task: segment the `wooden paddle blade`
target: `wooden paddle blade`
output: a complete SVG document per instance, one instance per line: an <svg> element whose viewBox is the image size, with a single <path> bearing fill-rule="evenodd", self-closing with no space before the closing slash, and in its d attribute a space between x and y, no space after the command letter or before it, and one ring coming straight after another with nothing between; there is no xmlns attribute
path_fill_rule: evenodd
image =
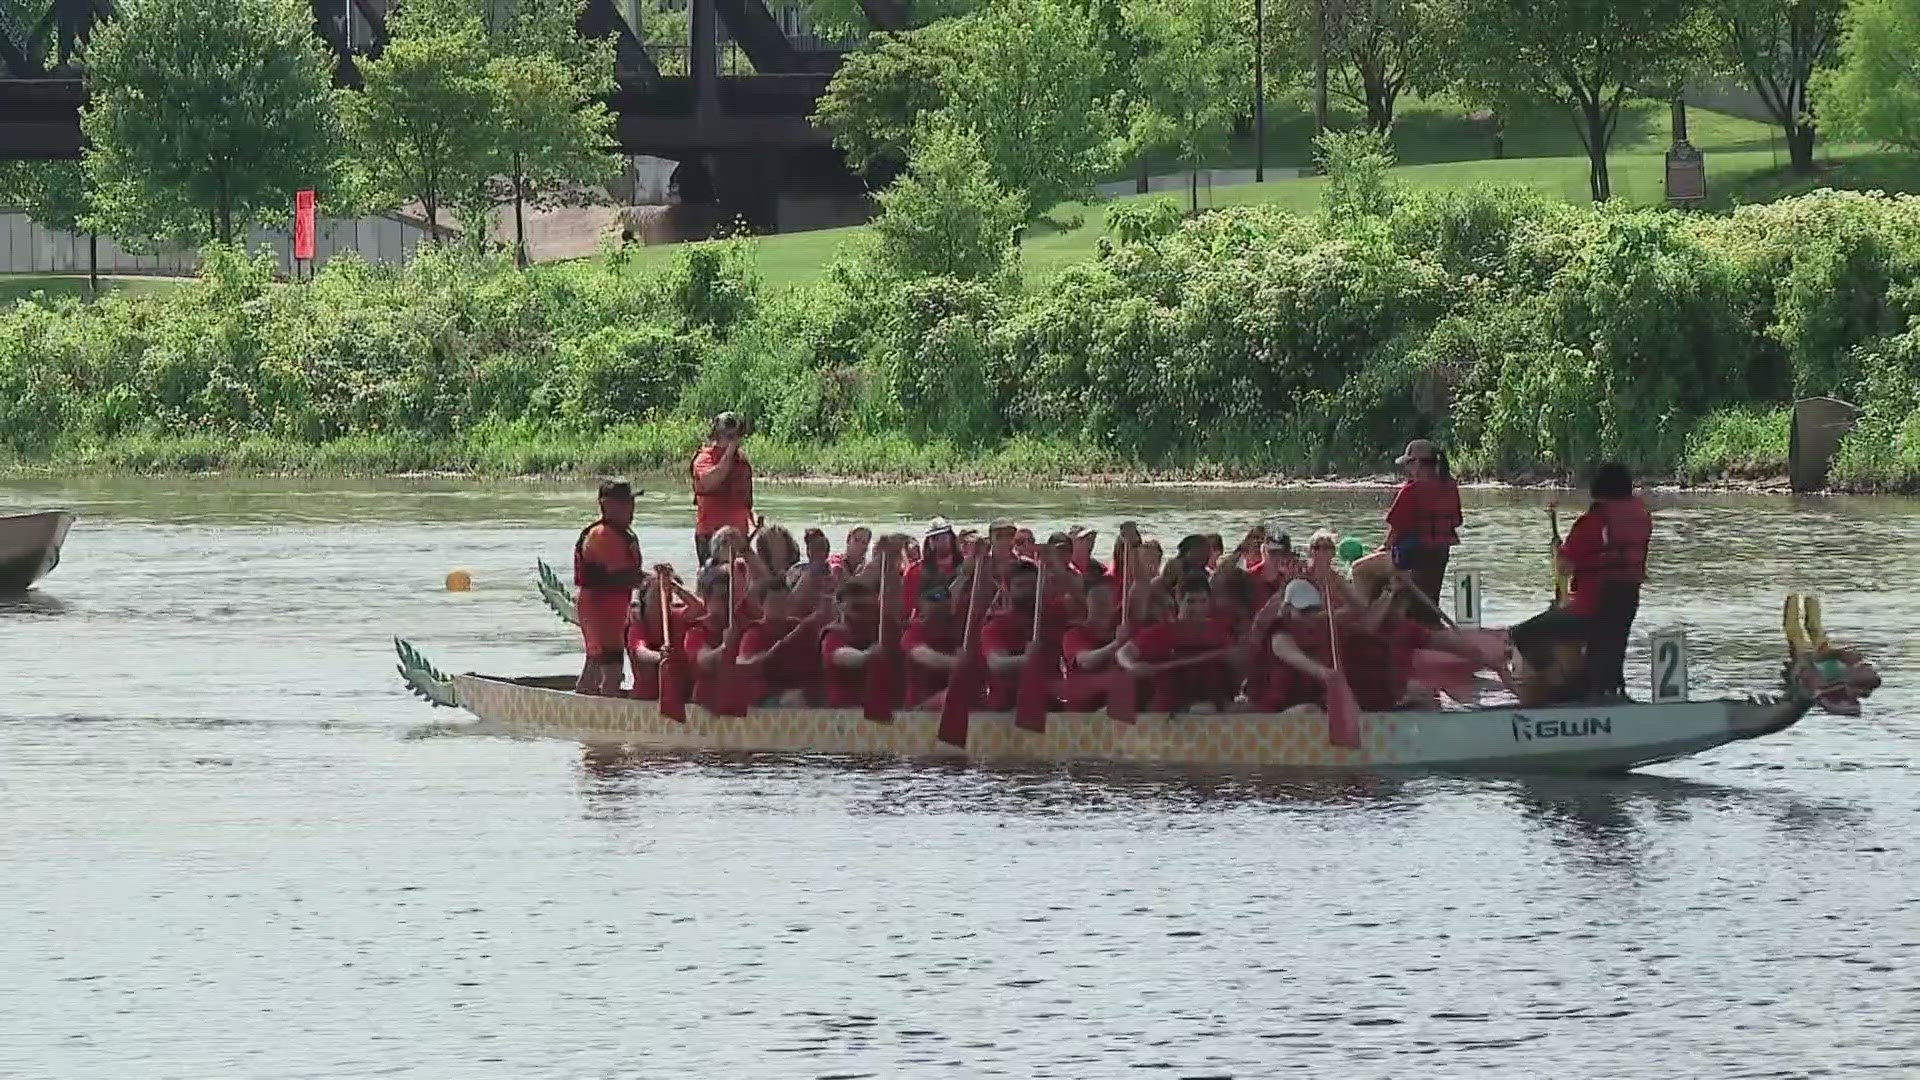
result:
<svg viewBox="0 0 1920 1080"><path fill-rule="evenodd" d="M1116 668L1109 676L1106 697L1106 712L1112 720L1131 724L1137 722L1138 710L1138 680L1123 668Z"/></svg>
<svg viewBox="0 0 1920 1080"><path fill-rule="evenodd" d="M898 666L893 655L886 651L873 658L866 673L866 696L863 709L864 719L880 723L891 723L894 718L896 699L898 695L898 683L896 677Z"/></svg>
<svg viewBox="0 0 1920 1080"><path fill-rule="evenodd" d="M675 653L662 658L658 675L659 685L659 708L661 715L673 720L684 723L686 719L686 707L690 689L688 673L679 655Z"/></svg>
<svg viewBox="0 0 1920 1080"><path fill-rule="evenodd" d="M971 704L981 688L979 665L970 657L962 662L953 672L942 705L937 735L939 741L962 749L966 748L970 725Z"/></svg>
<svg viewBox="0 0 1920 1080"><path fill-rule="evenodd" d="M1030 656L1022 669L1016 695L1015 726L1026 731L1044 732L1055 689L1060 677L1060 651L1043 638L1041 646Z"/></svg>
<svg viewBox="0 0 1920 1080"><path fill-rule="evenodd" d="M1326 708L1329 744L1356 750L1362 746L1360 732L1360 708L1351 688L1344 676L1337 673L1326 685Z"/></svg>

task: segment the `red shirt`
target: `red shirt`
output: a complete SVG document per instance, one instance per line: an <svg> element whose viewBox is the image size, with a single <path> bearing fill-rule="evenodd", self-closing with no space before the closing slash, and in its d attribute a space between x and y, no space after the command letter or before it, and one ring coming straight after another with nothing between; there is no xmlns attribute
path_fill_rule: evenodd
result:
<svg viewBox="0 0 1920 1080"><path fill-rule="evenodd" d="M905 658L907 687L906 702L910 708L926 701L948 685L950 671L924 667L914 662L912 654L915 649L923 647L951 656L957 656L963 643L964 627L955 619L937 626L921 621L913 621L903 632L901 650Z"/></svg>
<svg viewBox="0 0 1920 1080"><path fill-rule="evenodd" d="M1396 707L1406 691L1406 673L1397 664L1393 643L1383 634L1368 633L1350 626L1342 626L1339 639L1339 667L1361 708L1370 711L1387 711ZM1329 643L1329 628L1323 616L1291 621L1281 626L1306 654L1320 663L1331 665L1333 658ZM1291 692L1284 707L1309 701L1324 701L1324 684L1304 674L1295 672L1275 659L1273 663L1285 671Z"/></svg>
<svg viewBox="0 0 1920 1080"><path fill-rule="evenodd" d="M649 618L629 623L627 631L627 647L631 659L641 647L659 654L666 638ZM635 659L631 663L635 680L628 696L638 699L659 700L659 666L655 664L644 664ZM683 608L676 607L671 611L672 629L668 632L677 637L684 638L686 628L682 615Z"/></svg>
<svg viewBox="0 0 1920 1080"><path fill-rule="evenodd" d="M1067 673L1062 696L1067 711L1078 712L1096 711L1104 704L1105 690L1089 678L1076 678L1081 672L1077 660L1081 653L1103 648L1113 642L1114 634L1111 630L1099 630L1083 625L1076 625L1065 632L1062 645L1064 666ZM1111 670L1113 666L1111 660L1104 670Z"/></svg>
<svg viewBox="0 0 1920 1080"><path fill-rule="evenodd" d="M702 668L699 662L701 655L724 633L703 620L687 626L683 638L683 647L687 659L688 669L692 672L694 683L691 701L712 713L720 710L717 695L720 673L717 669L711 672Z"/></svg>
<svg viewBox="0 0 1920 1080"><path fill-rule="evenodd" d="M769 695L796 689L806 691L810 703L819 697L820 655L813 642L801 640L778 649L761 664L752 678L751 699L757 701ZM773 649L801 624L799 619L784 618L779 620L761 620L748 626L741 635L740 657L753 657Z"/></svg>
<svg viewBox="0 0 1920 1080"><path fill-rule="evenodd" d="M1221 619L1211 618L1201 621L1177 620L1155 624L1139 631L1131 640L1141 659L1153 663L1163 663L1227 647L1233 643L1233 634ZM1174 711L1202 701L1231 700L1234 690L1231 664L1222 660L1192 665L1153 675L1153 711Z"/></svg>
<svg viewBox="0 0 1920 1080"><path fill-rule="evenodd" d="M1562 544L1560 553L1575 569L1569 611L1589 617L1599 614L1600 586L1610 581L1637 584L1644 582L1647 549L1650 542L1652 523L1649 511L1642 500L1634 496L1626 499L1598 501L1577 519Z"/></svg>
<svg viewBox="0 0 1920 1080"><path fill-rule="evenodd" d="M1024 654L1032 636L1032 613L1009 610L985 619L981 631L982 654L990 658L995 655L1016 656ZM986 679L985 708L994 711L1012 709L1019 681L1019 673L995 674L989 671Z"/></svg>
<svg viewBox="0 0 1920 1080"><path fill-rule="evenodd" d="M1463 519L1457 483L1449 479L1426 477L1402 483L1386 515L1387 545L1391 550L1401 539L1410 538L1425 546L1453 546L1459 543L1457 530Z"/></svg>
<svg viewBox="0 0 1920 1080"><path fill-rule="evenodd" d="M752 527L752 469L744 450L737 450L730 472L719 490L708 494L701 494L696 487L694 498L696 510L695 533L707 537L728 525L746 531ZM696 482L717 467L725 451L718 444L708 444L697 453L691 464L691 474Z"/></svg>
<svg viewBox="0 0 1920 1080"><path fill-rule="evenodd" d="M920 587L928 560L924 559L908 563L903 573L902 586L906 615L910 620L917 612L917 606L920 593ZM934 571L946 575L950 584L958 573L961 563L956 558L949 568L942 569L935 565ZM968 598L955 594L954 599L956 608L964 609Z"/></svg>
<svg viewBox="0 0 1920 1080"><path fill-rule="evenodd" d="M866 649L875 641L875 632L871 629L858 633L844 624L836 623L823 632L819 650L825 699L827 706L837 708L859 708L865 701L867 674L865 667L849 669L838 666L833 661L833 654L841 648Z"/></svg>

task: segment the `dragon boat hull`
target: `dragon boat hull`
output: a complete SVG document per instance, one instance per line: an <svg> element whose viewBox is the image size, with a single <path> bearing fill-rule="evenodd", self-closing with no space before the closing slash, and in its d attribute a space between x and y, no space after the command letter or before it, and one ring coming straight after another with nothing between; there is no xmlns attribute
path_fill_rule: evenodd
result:
<svg viewBox="0 0 1920 1080"><path fill-rule="evenodd" d="M664 751L754 752L967 760L991 764L1040 765L1079 762L1239 769L1485 771L1524 773L1617 773L1781 731L1797 722L1812 706L1801 694L1769 699L1368 714L1361 719L1361 747L1349 749L1329 745L1325 717L1317 707L1303 706L1280 714L1142 715L1131 725L1098 713L1052 713L1043 733L1017 729L1009 713L974 713L964 749L936 739L937 715L902 711L889 723L868 722L858 709L792 708L755 709L749 716L726 718L690 706L685 723L662 716L654 702L574 694L566 677L515 679L472 674L451 677L432 689L478 718L486 730L509 736L560 738L592 745L616 745Z"/></svg>
<svg viewBox="0 0 1920 1080"><path fill-rule="evenodd" d="M29 589L58 565L62 547L76 516L67 511L49 511L40 513L0 517L0 593L17 593Z"/></svg>

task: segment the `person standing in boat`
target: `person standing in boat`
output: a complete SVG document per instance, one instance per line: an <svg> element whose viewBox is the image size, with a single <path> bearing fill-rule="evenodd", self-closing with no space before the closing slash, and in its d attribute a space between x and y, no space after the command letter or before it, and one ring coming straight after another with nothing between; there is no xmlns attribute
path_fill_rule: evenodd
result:
<svg viewBox="0 0 1920 1080"><path fill-rule="evenodd" d="M1408 478L1400 487L1384 518L1387 527L1386 546L1394 568L1408 572L1416 585L1436 606L1440 601L1452 547L1459 543L1458 529L1463 521L1458 486L1437 447L1430 440L1414 439L1396 461L1407 470ZM1422 618L1433 617L1423 610Z"/></svg>
<svg viewBox="0 0 1920 1080"><path fill-rule="evenodd" d="M628 613L643 570L639 543L631 528L634 512L634 493L628 482L607 479L598 487L599 518L578 535L574 555L574 579L577 589L576 610L587 656L575 688L582 694L620 695L624 676Z"/></svg>
<svg viewBox="0 0 1920 1080"><path fill-rule="evenodd" d="M690 469L696 516L694 541L700 565L704 567L710 561L713 535L723 528L733 527L744 537L750 535L754 527L752 466L740 443L751 431L751 425L739 415L730 411L721 413L713 419L708 442L693 457Z"/></svg>
<svg viewBox="0 0 1920 1080"><path fill-rule="evenodd" d="M1562 569L1573 577L1567 609L1586 623L1586 690L1589 696L1616 697L1624 694L1624 658L1629 635L1638 611L1653 523L1646 503L1636 495L1632 473L1623 463L1610 462L1599 465L1590 484L1591 507L1574 522L1559 550Z"/></svg>

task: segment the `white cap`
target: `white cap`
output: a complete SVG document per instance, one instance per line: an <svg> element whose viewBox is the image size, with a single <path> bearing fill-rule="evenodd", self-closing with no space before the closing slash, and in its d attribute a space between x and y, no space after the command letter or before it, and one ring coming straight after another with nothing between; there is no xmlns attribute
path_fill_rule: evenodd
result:
<svg viewBox="0 0 1920 1080"><path fill-rule="evenodd" d="M924 535L930 537L943 533L950 534L954 533L954 528L947 518L936 516L929 523Z"/></svg>
<svg viewBox="0 0 1920 1080"><path fill-rule="evenodd" d="M1295 579L1287 584L1283 593L1283 602L1285 606L1304 611L1320 607L1322 603L1320 591L1309 581L1302 579Z"/></svg>

